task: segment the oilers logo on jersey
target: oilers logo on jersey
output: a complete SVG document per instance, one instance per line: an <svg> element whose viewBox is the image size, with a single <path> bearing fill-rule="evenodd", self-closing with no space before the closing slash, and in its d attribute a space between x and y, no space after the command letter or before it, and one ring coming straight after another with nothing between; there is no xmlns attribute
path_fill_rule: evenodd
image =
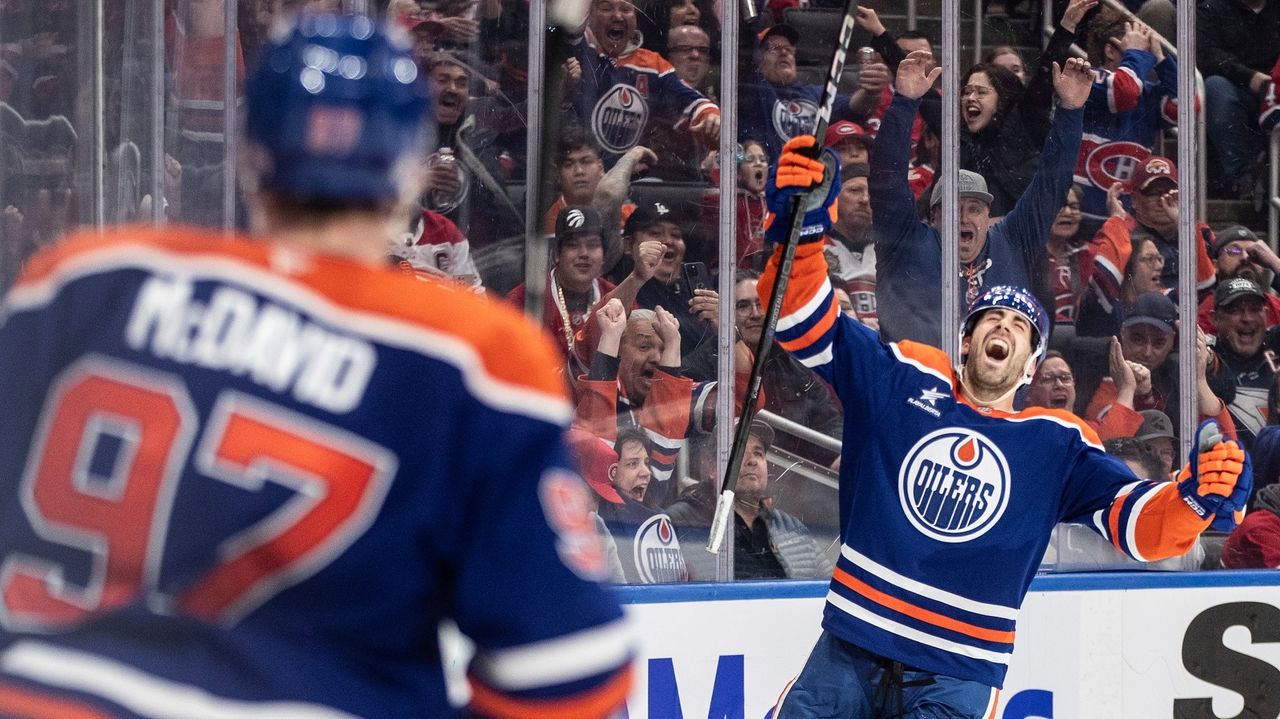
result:
<svg viewBox="0 0 1280 719"><path fill-rule="evenodd" d="M774 128L780 137L788 139L800 135L812 132L818 112L817 104L805 98L798 97L790 99L779 99L774 104L772 116Z"/></svg>
<svg viewBox="0 0 1280 719"><path fill-rule="evenodd" d="M921 533L942 542L955 543L970 541L983 535L997 523L1007 507L1010 489L1010 470L1005 456L995 444L981 433L962 427L949 427L927 434L912 447L899 471L898 491L903 510L911 523Z"/></svg>
<svg viewBox="0 0 1280 719"><path fill-rule="evenodd" d="M678 539L669 518L666 514L657 514L645 521L636 532L633 547L634 564L642 582L648 584L687 581L688 573Z"/></svg>
<svg viewBox="0 0 1280 719"><path fill-rule="evenodd" d="M592 130L604 149L609 152L622 153L636 145L649 118L649 107L644 95L634 86L619 82L602 95L592 111Z"/></svg>

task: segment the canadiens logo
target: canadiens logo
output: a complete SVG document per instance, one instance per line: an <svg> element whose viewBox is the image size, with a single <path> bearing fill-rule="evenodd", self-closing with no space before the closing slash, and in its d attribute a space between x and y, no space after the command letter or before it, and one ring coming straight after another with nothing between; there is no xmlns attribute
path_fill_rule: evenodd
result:
<svg viewBox="0 0 1280 719"><path fill-rule="evenodd" d="M602 96L595 106L592 113L592 128L596 137L607 151L615 153L625 152L637 143L649 116L649 108L642 93L630 85L620 83L613 86Z"/></svg>
<svg viewBox="0 0 1280 719"><path fill-rule="evenodd" d="M657 514L645 521L636 532L633 547L633 558L636 569L642 583L663 583L684 581L689 577L678 539L668 516L664 514Z"/></svg>
<svg viewBox="0 0 1280 719"><path fill-rule="evenodd" d="M818 109L817 105L811 101L801 98L787 100L779 100L774 103L772 119L775 131L784 139L789 139L793 137L811 132L816 120Z"/></svg>
<svg viewBox="0 0 1280 719"><path fill-rule="evenodd" d="M999 449L984 435L965 428L951 427L932 432L917 442L909 452L899 472L898 491L902 508L912 525L923 534L942 542L957 543L976 539L991 529L1003 514L1008 504L1010 489L1010 472L1006 459Z"/></svg>
<svg viewBox="0 0 1280 719"><path fill-rule="evenodd" d="M1128 183L1135 169L1152 155L1148 149L1139 144L1131 142L1112 142L1096 146L1086 153L1084 163L1084 174L1089 183L1098 188L1108 188L1115 182Z"/></svg>

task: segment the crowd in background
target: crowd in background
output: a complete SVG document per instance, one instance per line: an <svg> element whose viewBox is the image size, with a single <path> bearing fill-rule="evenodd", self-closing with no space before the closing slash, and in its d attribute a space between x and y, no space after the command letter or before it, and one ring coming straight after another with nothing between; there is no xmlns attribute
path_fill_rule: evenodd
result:
<svg viewBox="0 0 1280 719"><path fill-rule="evenodd" d="M754 289L764 258L765 186L784 141L812 129L829 52L806 34L828 4L777 0L739 30L736 154L719 157L721 23L713 0L591 0L580 31L569 34L546 89L561 102L552 116L550 205L538 208L552 269L545 278L525 278L525 205L540 195L526 185L528 97L529 6L525 0L389 0L384 12L409 35L432 92L436 151L422 169L429 188L412 223L388 241L389 260L434 282L444 278L523 306L533 283L542 291L542 321L561 349L577 406L573 447L598 498L601 531L615 540L618 581L649 582L715 578L714 558L702 551L715 497L714 407L717 390L720 246L732 245L738 266L733 295L735 398L739 408L764 317ZM1226 566L1276 565L1280 533L1280 428L1280 258L1248 223L1216 227L1198 217L1194 257L1178 257L1179 174L1174 149L1178 96L1172 5L1166 0L1126 2L1127 12L1095 0L1056 2L1050 36L1030 47L984 47L983 61L961 69L959 148L942 148L940 86L911 97L894 89L897 64L911 52L939 50L940 37L905 28L900 2L870 3L858 8L856 44L823 140L842 160L838 216L825 242L832 284L845 314L878 330L886 341L909 339L940 344L939 171L947 158L959 158L961 307L986 287L1010 282L1031 287L1055 319L1049 354L1019 402L1075 412L1139 472L1169 476L1179 469L1177 421L1184 400L1254 453L1256 512L1221 551ZM239 85L276 13L335 8L337 1L239 0L232 68L226 66L225 0L168 0L160 34L123 20L145 3L108 0L104 49L106 114L106 221L164 219L210 226L241 223L224 215L225 78ZM93 118L86 110L89 77L75 38L86 17L75 2L51 0L37 13L12 0L0 3L0 276L6 287L25 257L86 218L76 167L84 167ZM1280 119L1280 0L1204 0L1197 9L1197 60L1206 95L1194 101L1207 126L1210 195L1262 202L1266 137ZM828 470L839 453L758 422L743 458L734 533L735 577L821 577L831 571L837 522L831 491L766 461L768 454ZM838 440L843 432L842 409L825 383L780 349L766 363L761 408ZM164 157L153 163L149 126L149 43L164 38ZM722 172L735 177L736 237L719 236ZM1082 52L1094 70L1092 87L1072 88L1057 71ZM1196 390L1178 392L1178 362L1195 362ZM1196 298L1177 296L1180 263L1195 276ZM1196 332L1196 357L1177 357L1178 334ZM1197 303L1197 327L1178 326L1179 303ZM1011 3L986 9L1006 17L1040 10ZM1215 551L1179 566L1217 566Z"/></svg>

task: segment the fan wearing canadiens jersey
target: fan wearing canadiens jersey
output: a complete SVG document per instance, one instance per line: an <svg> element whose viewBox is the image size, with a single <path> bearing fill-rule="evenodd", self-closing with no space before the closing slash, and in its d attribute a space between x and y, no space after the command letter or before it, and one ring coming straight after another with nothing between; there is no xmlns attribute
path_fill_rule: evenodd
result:
<svg viewBox="0 0 1280 719"><path fill-rule="evenodd" d="M1031 380L1045 349L1050 319L1029 291L1011 286L988 287L971 306L961 328L961 366L952 368L943 350L907 340L885 344L870 329L837 311L821 242L840 183L834 153L826 149L826 163L808 156L816 140L808 135L790 141L768 185L771 242L784 238L791 225L791 197L805 192L811 197L777 325L776 341L833 386L845 415L839 501L842 545L827 597L820 638L802 671L780 698L776 718L990 717L1014 648L1017 613L1057 522L1085 522L1119 550L1140 561L1184 554L1212 521L1229 528L1252 486L1248 458L1234 442L1209 441L1214 425L1202 425L1200 442L1175 482L1137 478L1125 465L1104 453L1095 432L1069 412L1038 407L1014 412L1013 393ZM775 250L757 288L763 303L769 298L783 253Z"/></svg>
<svg viewBox="0 0 1280 719"><path fill-rule="evenodd" d="M267 719L351 719L355 717L606 717L621 707L629 685L631 644L620 608L598 581L607 570L586 487L571 466L562 440L571 412L552 343L517 313L448 282L421 282L386 265L384 237L407 221L427 143L428 92L401 36L364 16L306 15L278 29L247 84L242 173L255 238L240 238L179 228L124 228L70 239L35 256L3 303L0 333L0 715L30 718ZM453 707L446 689L438 627L447 618L474 642L468 707Z"/></svg>

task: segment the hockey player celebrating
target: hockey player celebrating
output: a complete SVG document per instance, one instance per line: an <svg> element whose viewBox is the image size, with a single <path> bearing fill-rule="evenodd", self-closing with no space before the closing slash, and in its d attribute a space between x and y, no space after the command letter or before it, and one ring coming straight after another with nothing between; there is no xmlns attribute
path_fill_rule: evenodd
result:
<svg viewBox="0 0 1280 719"><path fill-rule="evenodd" d="M833 153L827 152L827 163L810 158L813 136L790 140L768 184L769 241L784 241L791 224L790 199L797 194L810 192L801 239L777 324L777 341L834 387L846 416L840 478L841 552L829 587L820 637L803 670L779 700L776 718L988 717L992 712L1014 648L1016 616L1057 522L1085 521L1123 553L1142 561L1184 554L1216 517L1229 524L1232 512L1243 507L1251 482L1248 458L1234 442L1216 442L1195 451L1175 482L1136 478L1126 466L1105 454L1093 430L1067 411L1042 408L1013 411L1014 391L1031 380L1045 349L1049 318L1031 294L1020 288L997 285L980 295L963 322L960 367L952 368L942 350L909 341L882 344L873 331L841 314L833 297L821 243L840 184ZM778 273L781 251L775 251L757 288L766 303ZM898 72L926 74L910 57Z"/></svg>
<svg viewBox="0 0 1280 719"><path fill-rule="evenodd" d="M307 15L275 37L246 86L246 158L255 240L170 228L128 228L68 240L33 259L0 311L0 612L0 715L30 717L271 718L458 717L447 699L438 628L449 617L475 644L468 717L605 717L621 707L628 688L631 647L620 609L597 580L606 570L585 487L569 467L562 439L571 411L552 344L515 311L443 283L421 282L388 266L383 239L421 190L414 173L428 147L424 124L430 100L405 43L363 16Z"/></svg>

